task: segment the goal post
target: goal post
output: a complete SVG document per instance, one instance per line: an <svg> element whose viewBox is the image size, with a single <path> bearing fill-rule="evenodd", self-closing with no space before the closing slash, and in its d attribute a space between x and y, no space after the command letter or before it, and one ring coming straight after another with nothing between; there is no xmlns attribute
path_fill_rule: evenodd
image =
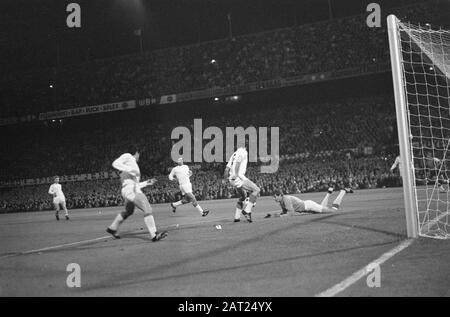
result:
<svg viewBox="0 0 450 317"><path fill-rule="evenodd" d="M444 239L450 239L450 151L448 155L450 141L450 31L441 29L435 30L428 25L420 26L402 22L395 15L389 15L387 21L396 112L406 219L407 235L412 238L423 236Z"/></svg>
<svg viewBox="0 0 450 317"><path fill-rule="evenodd" d="M391 62L396 110L397 124L401 165L401 171L403 187L407 233L408 237L414 238L418 237L418 232L417 209L414 190L413 186L414 182L412 158L410 140L409 126L407 114L406 95L403 78L403 74L400 37L399 31L397 25L397 18L393 15L388 15L388 31Z"/></svg>

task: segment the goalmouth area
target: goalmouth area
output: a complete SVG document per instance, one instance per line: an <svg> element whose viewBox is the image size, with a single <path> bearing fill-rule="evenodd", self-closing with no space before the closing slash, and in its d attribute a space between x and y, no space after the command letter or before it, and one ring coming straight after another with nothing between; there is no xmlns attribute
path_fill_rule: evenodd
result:
<svg viewBox="0 0 450 317"><path fill-rule="evenodd" d="M204 201L201 205L211 210L210 216L202 218L191 205L180 207L174 215L168 204L153 205L155 219L160 230L166 229L170 232L167 238L157 243L150 242L143 220L143 215L137 212L125 222L122 228L122 239L114 240L103 231L122 207L97 209L72 210L70 221L55 221L53 212L0 214L0 296L181 296L185 297L210 296L226 297L255 296L283 297L312 296L450 296L450 244L444 240L422 238L409 240L406 236L402 188L383 189L359 190L345 196L341 210L333 214L300 214L264 219L267 213L279 210L279 206L268 196L259 199L253 213L254 223L233 223L235 200ZM68 288L65 282L69 274L66 269L70 263L78 263L81 269L81 288ZM369 270L374 264L379 266L379 284L369 288L367 281L373 272ZM302 199L322 200L324 193L299 194Z"/></svg>

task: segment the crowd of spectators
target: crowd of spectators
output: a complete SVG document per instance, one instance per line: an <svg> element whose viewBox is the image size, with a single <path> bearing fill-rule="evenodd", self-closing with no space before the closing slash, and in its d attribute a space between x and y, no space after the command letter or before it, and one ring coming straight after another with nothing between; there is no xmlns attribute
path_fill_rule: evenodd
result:
<svg viewBox="0 0 450 317"><path fill-rule="evenodd" d="M204 115L204 125L219 127L223 129L228 126L278 126L280 130L280 166L277 172L272 174L260 174L260 163L252 163L248 170L248 176L260 186L262 195L271 195L276 187L291 193L324 190L331 184L337 187L370 188L388 185L389 169L394 157L386 157L388 145L393 142L395 122L394 109L391 96L381 95L361 98L348 98L328 103L285 106L282 110L272 107L259 111L239 105L240 111L229 112L230 108L214 109ZM54 175L72 175L112 170L111 161L125 150L131 135L137 135L143 154L139 164L145 177L157 177L159 181L146 192L152 203L163 203L175 200L180 194L177 185L168 181L167 176L173 164L171 157L171 130L176 126L192 127L195 114L190 116L182 115L166 121L159 118L149 121L134 122L135 117L124 118L117 123L109 122L99 130L81 125L76 129L72 127L44 128L38 132L31 130L27 135L19 134L11 140L7 138L1 142L11 142L9 155L1 158L1 180L46 177ZM69 208L81 208L117 206L122 204L119 181L114 179L92 181L64 182L63 187L67 197ZM40 210L51 209L51 198L47 193L48 185L11 187L0 190L0 210ZM201 199L217 199L234 197L235 193L231 187L221 182L225 163L202 163L193 165L194 174L192 180L197 197Z"/></svg>
<svg viewBox="0 0 450 317"><path fill-rule="evenodd" d="M196 114L185 114L178 118L154 118L150 120L138 113L130 114L115 122L108 122L107 115L103 116L105 123L100 127L97 120L90 125L83 123L66 126L32 128L28 130L18 128L20 133L13 132L1 141L2 148L8 151L9 155L0 157L0 179L5 180L47 177L55 174L70 175L108 171L111 169L111 161L125 150L133 135L144 153L144 158L140 164L144 173L165 174L172 165L171 158L172 144L177 140L171 140L172 130L178 126L189 127L193 134L193 124ZM230 111L231 107L225 107L202 113L203 127L214 126L226 131L225 127L279 127L279 156L294 156L303 153L314 153L324 151L335 151L345 149L357 149L357 152L364 152L365 148L371 148L370 153L379 153L394 139L395 115L392 95L384 95L361 98L346 98L332 102L272 107L263 110L251 105L240 104ZM202 140L204 145L210 140ZM174 110L167 109L168 114Z"/></svg>
<svg viewBox="0 0 450 317"><path fill-rule="evenodd" d="M249 167L248 175L261 189L261 196L272 195L276 189L281 189L286 193L296 194L305 192L324 191L331 185L337 189L344 188L359 189L376 188L386 186L398 185L398 178L388 171L394 157L370 156L347 158L336 156L308 160L290 160L283 163L277 173L261 174L256 166ZM61 183L63 187L69 209L121 206L123 202L120 192L120 183L117 179ZM48 193L49 184L0 189L0 208L1 212L18 211L30 211L49 210L53 209L52 198ZM196 197L201 200L222 199L236 197L234 189L226 182L222 182L224 170L217 168L209 171L195 170L191 179ZM168 203L179 199L181 194L175 182L170 182L166 176L159 176L157 182L144 190L151 203Z"/></svg>
<svg viewBox="0 0 450 317"><path fill-rule="evenodd" d="M28 115L53 110L178 93L210 88L235 86L272 79L289 78L304 74L340 70L375 63L387 63L389 59L385 17L388 12L383 11L382 26L373 28L367 27L365 14L298 26L181 47L170 48L100 60L95 60L79 65L67 65L56 68L32 70L24 73L2 74L0 77L1 117ZM445 15L432 1L393 10L398 16L414 22L433 22Z"/></svg>

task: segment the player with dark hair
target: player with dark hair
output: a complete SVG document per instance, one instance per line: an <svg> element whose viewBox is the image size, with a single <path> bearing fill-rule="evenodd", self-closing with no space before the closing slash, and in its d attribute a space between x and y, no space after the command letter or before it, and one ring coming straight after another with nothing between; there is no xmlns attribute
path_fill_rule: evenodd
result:
<svg viewBox="0 0 450 317"><path fill-rule="evenodd" d="M281 215L287 214L287 212L310 213L329 213L336 212L340 207L343 198L346 193L346 190L342 189L336 198L332 203L331 208L327 206L330 195L333 193L333 188L329 188L327 193L325 197L320 204L317 203L311 200L302 200L296 196L288 195L284 195L282 191L278 190L274 192L274 200L279 203L282 209ZM267 214L264 218L270 218L272 214Z"/></svg>
<svg viewBox="0 0 450 317"><path fill-rule="evenodd" d="M113 167L121 172L120 175L122 186L121 193L125 203L125 211L118 214L112 224L108 227L106 231L117 239L121 238L117 234L119 227L129 216L133 214L135 207L142 211L144 214L144 221L147 227L153 242L159 241L167 236L167 231L157 232L156 226L152 212L152 208L146 196L141 189L144 187L153 185L156 181L156 179L151 179L140 183L140 170L137 163L140 156L139 150L134 144L128 153L123 154L112 163Z"/></svg>

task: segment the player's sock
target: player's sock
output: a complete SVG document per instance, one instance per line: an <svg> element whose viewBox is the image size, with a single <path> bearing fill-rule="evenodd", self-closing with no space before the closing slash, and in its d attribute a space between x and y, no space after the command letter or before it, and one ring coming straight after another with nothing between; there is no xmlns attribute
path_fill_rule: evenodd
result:
<svg viewBox="0 0 450 317"><path fill-rule="evenodd" d="M203 210L201 206L198 204L194 207L201 213L199 214L203 214Z"/></svg>
<svg viewBox="0 0 450 317"><path fill-rule="evenodd" d="M175 208L183 204L182 200L172 203L173 207L175 207Z"/></svg>
<svg viewBox="0 0 450 317"><path fill-rule="evenodd" d="M155 218L151 215L149 215L144 217L144 221L150 233L152 239L153 238L156 236L156 225L154 219Z"/></svg>
<svg viewBox="0 0 450 317"><path fill-rule="evenodd" d="M124 220L124 219L120 213L116 216L116 217L112 224L111 224L109 228L115 231L117 231L120 225Z"/></svg>
<svg viewBox="0 0 450 317"><path fill-rule="evenodd" d="M346 191L345 190L341 190L338 195L336 199L333 202L332 207L335 209L339 209L340 206L343 198L346 193Z"/></svg>
<svg viewBox="0 0 450 317"><path fill-rule="evenodd" d="M236 220L240 219L242 213L242 209L236 208L235 216L235 220Z"/></svg>

